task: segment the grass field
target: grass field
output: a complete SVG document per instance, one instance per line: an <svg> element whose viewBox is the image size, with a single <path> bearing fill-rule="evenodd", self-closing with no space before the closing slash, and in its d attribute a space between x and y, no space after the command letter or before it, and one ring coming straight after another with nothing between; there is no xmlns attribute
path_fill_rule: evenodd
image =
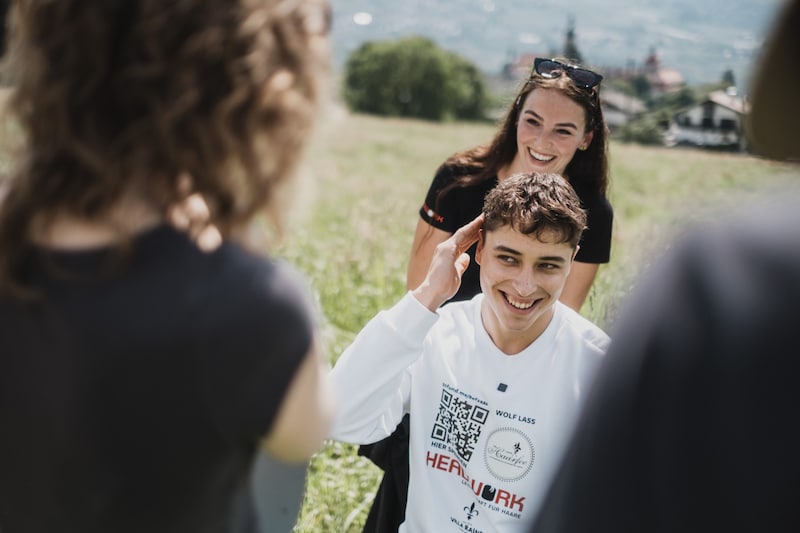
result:
<svg viewBox="0 0 800 533"><path fill-rule="evenodd" d="M434 123L351 115L334 106L325 114L300 176L297 200L291 204L286 239L272 252L291 261L306 274L319 301L323 345L332 363L361 327L380 310L393 304L405 291L405 270L418 210L437 166L451 153L489 140L495 130L492 124ZM613 143L610 147L611 175L611 199L616 213L611 263L602 267L582 313L609 331L612 327L619 308L643 271L666 249L677 233L690 230L692 224L712 223L721 214L755 216L764 191L780 191L794 186L795 169L746 155L708 152L702 150L651 148ZM360 533L382 472L366 459L357 457L355 446L330 441L310 463L305 500L295 529L297 533Z"/></svg>
<svg viewBox="0 0 800 533"><path fill-rule="evenodd" d="M354 116L332 108L308 155L300 187L301 196L292 211L286 242L277 250L307 274L320 302L326 350L332 362L367 320L381 309L392 305L405 291L405 269L418 210L436 167L452 152L489 140L495 128L490 124L436 124L414 121ZM611 200L616 212L611 263L603 266L582 313L607 330L611 329L619 308L643 271L668 247L672 239L695 224L713 223L721 214L755 215L744 211L758 205L767 189L779 191L792 185L792 168L746 155L687 149L652 148L612 143L610 147L611 175ZM360 532L382 473L367 460L356 456L355 447L331 441L311 462L305 502L295 531L305 533Z"/></svg>

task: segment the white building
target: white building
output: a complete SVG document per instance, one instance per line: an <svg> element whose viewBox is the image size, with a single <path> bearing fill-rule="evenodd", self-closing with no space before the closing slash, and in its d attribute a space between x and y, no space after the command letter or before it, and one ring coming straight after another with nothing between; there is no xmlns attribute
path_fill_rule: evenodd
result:
<svg viewBox="0 0 800 533"><path fill-rule="evenodd" d="M715 91L709 94L705 100L694 106L676 114L673 118L665 137L667 145L691 145L703 147L724 148L736 150L744 150L747 146L743 124L744 119L749 111L749 104L736 94L735 88L730 88L726 91Z"/></svg>

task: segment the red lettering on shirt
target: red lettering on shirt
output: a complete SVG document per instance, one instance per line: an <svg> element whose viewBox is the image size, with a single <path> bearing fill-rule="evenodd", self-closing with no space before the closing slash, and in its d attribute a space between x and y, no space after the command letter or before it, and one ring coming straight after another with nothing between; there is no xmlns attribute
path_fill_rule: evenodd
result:
<svg viewBox="0 0 800 533"><path fill-rule="evenodd" d="M444 221L444 217L438 214L425 203L424 203L422 208L425 213L433 220L440 223Z"/></svg>
<svg viewBox="0 0 800 533"><path fill-rule="evenodd" d="M509 508L513 508L518 505L519 512L523 512L524 505L523 503L525 499L525 497L518 497L516 494L512 495L512 499L509 505Z"/></svg>
<svg viewBox="0 0 800 533"><path fill-rule="evenodd" d="M426 460L426 464L434 468L438 457L437 453L431 454L429 450L427 453Z"/></svg>
<svg viewBox="0 0 800 533"><path fill-rule="evenodd" d="M470 485L473 492L478 496L480 496L484 486L484 482L478 482L478 486L476 489L476 481L473 479L470 480Z"/></svg>
<svg viewBox="0 0 800 533"><path fill-rule="evenodd" d="M448 472L452 472L455 470L457 475L461 477L463 477L462 469L459 461L458 460L455 460L451 461L450 466L448 470Z"/></svg>
<svg viewBox="0 0 800 533"><path fill-rule="evenodd" d="M498 489L495 503L499 505L501 504L508 509L509 506L509 500L511 496L509 492L502 489Z"/></svg>
<svg viewBox="0 0 800 533"><path fill-rule="evenodd" d="M469 478L465 469L458 459L449 456L445 454L433 453L426 451L426 465L430 467L444 472L453 473L461 478L468 483L474 494L484 500L489 501L497 505L501 505L507 509L516 509L521 513L524 508L525 496L520 496L503 489L496 488L495 486L485 484L484 482Z"/></svg>

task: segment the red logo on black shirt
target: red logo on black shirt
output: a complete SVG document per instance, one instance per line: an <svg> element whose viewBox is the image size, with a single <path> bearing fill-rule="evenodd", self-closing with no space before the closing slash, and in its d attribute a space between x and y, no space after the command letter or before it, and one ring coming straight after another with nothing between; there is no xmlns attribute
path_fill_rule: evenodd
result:
<svg viewBox="0 0 800 533"><path fill-rule="evenodd" d="M422 208L425 213L431 220L441 223L444 221L444 217L438 214L425 203L424 203Z"/></svg>

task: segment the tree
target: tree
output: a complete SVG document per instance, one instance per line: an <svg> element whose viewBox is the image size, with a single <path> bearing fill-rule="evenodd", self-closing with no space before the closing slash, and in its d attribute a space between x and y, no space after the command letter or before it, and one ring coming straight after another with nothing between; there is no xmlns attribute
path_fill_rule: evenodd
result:
<svg viewBox="0 0 800 533"><path fill-rule="evenodd" d="M565 39L564 51L563 54L565 58L579 63L583 63L582 56L577 47L575 40L574 17L570 16L568 19L568 24Z"/></svg>
<svg viewBox="0 0 800 533"><path fill-rule="evenodd" d="M689 108L699 102L701 100L692 88L687 86L675 91L664 94L660 99L660 106L677 110Z"/></svg>
<svg viewBox="0 0 800 533"><path fill-rule="evenodd" d="M447 78L448 94L452 108L451 113L455 118L473 120L483 119L489 97L485 85L483 75L474 64L460 56L451 52L445 52L449 71Z"/></svg>
<svg viewBox="0 0 800 533"><path fill-rule="evenodd" d="M355 111L388 116L401 116L437 120L452 118L465 119L478 119L483 118L487 100L485 85L480 71L470 62L457 54L440 49L434 42L427 38L415 36L393 41L367 42L351 54L346 62L343 93L346 103Z"/></svg>
<svg viewBox="0 0 800 533"><path fill-rule="evenodd" d="M634 95L640 98L645 100L649 98L651 94L652 88L650 83L646 76L642 75L638 75L631 80L631 84L634 92Z"/></svg>
<svg viewBox="0 0 800 533"><path fill-rule="evenodd" d="M728 69L723 72L721 79L721 83L726 87L736 87L735 77L734 73L732 69Z"/></svg>

